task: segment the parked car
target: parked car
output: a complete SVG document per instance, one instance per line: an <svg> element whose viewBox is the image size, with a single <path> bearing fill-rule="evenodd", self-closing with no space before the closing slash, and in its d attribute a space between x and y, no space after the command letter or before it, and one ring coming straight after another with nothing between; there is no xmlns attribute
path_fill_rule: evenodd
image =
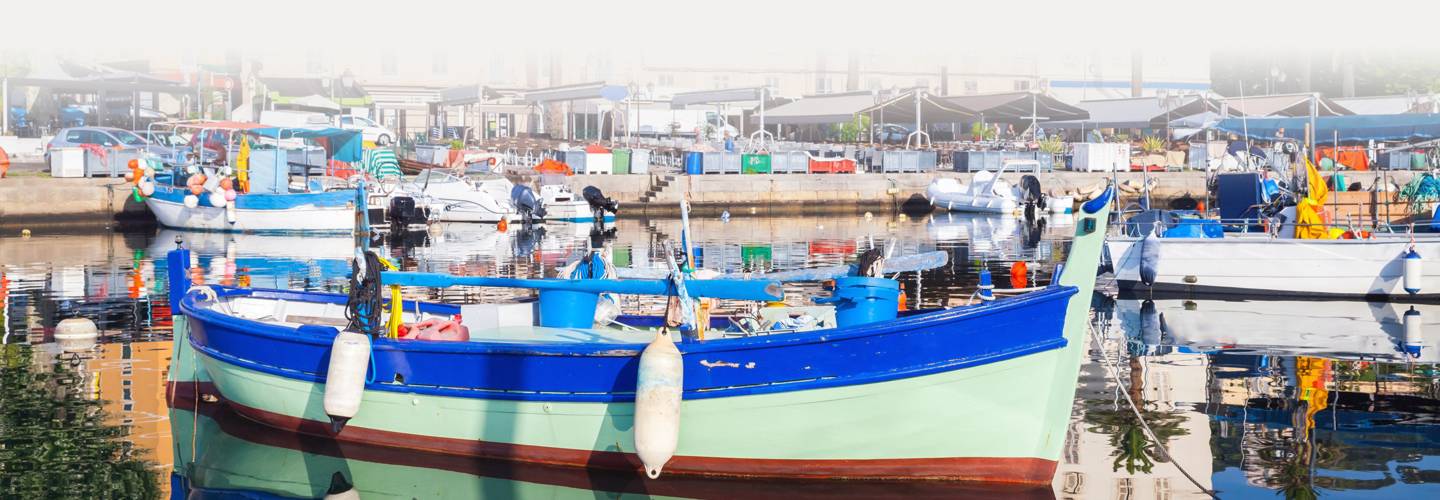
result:
<svg viewBox="0 0 1440 500"><path fill-rule="evenodd" d="M334 127L352 130L360 130L363 140L372 142L379 146L388 146L392 144L397 136L394 132L365 117L346 115L331 117L322 113L301 111L276 110L261 112L260 123L277 127L295 128Z"/></svg>
<svg viewBox="0 0 1440 500"><path fill-rule="evenodd" d="M881 124L874 127L874 141L884 144L895 144L904 143L912 131L908 128L897 124Z"/></svg>
<svg viewBox="0 0 1440 500"><path fill-rule="evenodd" d="M339 127L345 129L360 130L362 134L363 140L372 142L378 146L388 146L392 144L395 138L395 133L367 118L358 116L347 115L339 117Z"/></svg>
<svg viewBox="0 0 1440 500"><path fill-rule="evenodd" d="M175 164L177 157L177 149L165 145L153 144L136 134L119 128L101 127L74 127L60 130L46 146L44 155L45 161L49 162L51 149L59 147L76 147L86 144L92 144L107 148L118 148L122 150L136 150L143 151L160 158L167 164Z"/></svg>

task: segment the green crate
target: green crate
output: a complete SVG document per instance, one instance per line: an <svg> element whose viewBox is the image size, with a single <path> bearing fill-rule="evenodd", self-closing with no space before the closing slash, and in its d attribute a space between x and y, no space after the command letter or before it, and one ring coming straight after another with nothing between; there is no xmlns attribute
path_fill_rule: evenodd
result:
<svg viewBox="0 0 1440 500"><path fill-rule="evenodd" d="M612 149L612 174L630 174L630 168L631 150L627 149Z"/></svg>
<svg viewBox="0 0 1440 500"><path fill-rule="evenodd" d="M771 173L772 160L770 155L766 154L744 154L742 157L742 173L747 174L766 174Z"/></svg>
<svg viewBox="0 0 1440 500"><path fill-rule="evenodd" d="M771 245L741 245L741 262L747 265L754 266L768 266L773 260L773 253Z"/></svg>
<svg viewBox="0 0 1440 500"><path fill-rule="evenodd" d="M612 264L617 267L631 267L632 263L632 250L628 247L617 247L613 249L612 256Z"/></svg>

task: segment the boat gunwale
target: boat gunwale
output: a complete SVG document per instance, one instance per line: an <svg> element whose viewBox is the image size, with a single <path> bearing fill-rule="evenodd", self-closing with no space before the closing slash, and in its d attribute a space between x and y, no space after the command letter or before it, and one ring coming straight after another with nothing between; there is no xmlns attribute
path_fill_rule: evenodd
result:
<svg viewBox="0 0 1440 500"><path fill-rule="evenodd" d="M1074 286L1050 285L1041 290L996 301L902 316L894 320L840 328L747 337L681 341L675 344L683 354L716 353L852 340L888 335L900 330L985 317L1049 300L1063 300L1078 292ZM518 344L513 342L400 340L380 338L373 340L374 349L453 354L496 354L619 357L633 356L645 348L648 342L561 342ZM341 329L328 326L290 327L229 315L198 304L200 293L187 292L180 302L181 312L200 321L215 323L250 334L286 341L302 341L310 344L328 346ZM257 291L278 299L323 298L325 303L343 304L345 295L331 293L210 286L218 298L252 296ZM458 313L458 306L420 301L421 312ZM415 302L406 300L404 310L413 311Z"/></svg>

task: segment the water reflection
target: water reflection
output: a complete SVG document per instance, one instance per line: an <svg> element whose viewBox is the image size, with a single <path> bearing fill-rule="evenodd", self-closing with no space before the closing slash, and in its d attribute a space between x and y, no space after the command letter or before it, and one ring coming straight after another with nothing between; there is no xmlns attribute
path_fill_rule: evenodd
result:
<svg viewBox="0 0 1440 500"><path fill-rule="evenodd" d="M105 365L119 349L109 349L97 354L93 349L66 353L53 344L39 347L16 343L0 347L0 452L0 496L10 498L159 498L162 492L154 459L147 445L157 445L149 439L158 429L153 420L137 424L129 402L121 413L127 416L116 423L115 405L104 402L109 398L130 398L131 388L118 389Z"/></svg>
<svg viewBox="0 0 1440 500"><path fill-rule="evenodd" d="M79 423L10 409L80 407L110 431L89 430L111 462L85 478L104 498L102 471L134 467L161 474L177 468L197 491L254 491L297 497L324 497L338 470L366 497L491 496L606 497L623 493L688 496L1030 496L1074 498L1205 498L1175 464L1224 497L1304 498L1342 493L1363 497L1440 497L1439 376L1432 364L1440 360L1440 305L1415 304L1422 333L1417 357L1406 351L1404 316L1412 305L1356 302L1221 300L1182 297L1096 298L1097 344L1089 346L1053 491L996 492L952 485L824 485L705 483L648 483L620 477L337 448L261 428L211 409L167 411L163 378L169 352L170 313L163 296L169 285L162 260L179 236L195 253L193 281L336 292L345 286L353 244L349 237L297 237L161 231L147 234L100 233L0 239L0 325L7 345L5 377L12 375L12 353L29 352L28 377L45 378L58 402L0 405L0 411L34 429L44 420L54 433ZM1042 285L1064 253L1073 222L1060 217L1029 226L1014 219L956 214L910 218L829 217L701 219L693 221L696 253L703 266L721 271L762 273L842 263L870 245L892 242L900 253L940 250L951 256L946 267L901 276L909 304L954 305L970 300L980 269L991 269L997 282L1008 283L1011 262L1024 259L1032 272L1024 282ZM551 224L542 233L464 224L442 226L409 241L387 241L385 250L408 269L491 276L544 277L594 245L606 246L618 266L659 266L663 242L679 240L680 221L623 219L612 233L594 233L588 224ZM93 318L103 330L96 343L56 344L52 332L58 320L78 315ZM7 468L2 496L13 496L11 485L55 476ZM488 300L495 291L457 289L428 297L452 300ZM4 452L41 443L4 425ZM33 399L43 393L7 379L0 391ZM1151 438L1124 400L1128 394L1159 438ZM788 300L802 302L813 287L787 286ZM58 358L73 375L54 375ZM83 382L61 390L58 379ZM29 497L59 492L29 489ZM1118 382L1107 373L1107 362L1117 370Z"/></svg>

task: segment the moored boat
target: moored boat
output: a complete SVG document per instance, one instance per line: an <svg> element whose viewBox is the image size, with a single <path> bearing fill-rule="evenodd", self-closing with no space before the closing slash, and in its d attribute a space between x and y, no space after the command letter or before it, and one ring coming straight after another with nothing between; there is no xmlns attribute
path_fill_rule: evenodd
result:
<svg viewBox="0 0 1440 500"><path fill-rule="evenodd" d="M779 298L778 282L751 280L611 280L603 279L523 280L386 272L379 279L385 285L513 287L538 289L539 301L465 306L407 302L391 311L406 325L460 323L456 340L411 340L345 332L346 295L215 287L172 291L172 300L188 321L175 360L194 359L195 368L174 367L171 372L213 382L216 394L242 415L272 427L373 446L570 467L639 471L665 475L801 479L942 479L1047 484L1054 473L1069 420L1094 279L1110 200L1109 194L1086 204L1077 221L1076 239L1058 281L1035 292L976 305L896 314L894 281L862 276L839 277L834 304L763 311L759 329L725 317L696 320L682 312L680 323L712 329L671 344L663 324L676 318L628 316L596 322L596 302L601 293L677 296L683 310L689 296L772 302ZM337 372L337 359L367 359L336 342L361 337L374 360ZM336 417L329 402L352 386L356 412ZM678 373L658 367L651 350L672 344ZM673 389L676 406L662 412L651 397L657 387ZM811 330L784 320L808 313L831 321ZM184 273L183 249L174 255L172 272Z"/></svg>
<svg viewBox="0 0 1440 500"><path fill-rule="evenodd" d="M137 198L141 197L161 225L172 228L206 231L243 232L320 232L347 233L353 231L356 195L348 186L327 186L319 179L310 179L311 169L324 169L326 154L341 161L360 161L359 132L339 129L292 129L266 128L258 123L202 122L173 124L174 128L193 134L193 148L212 155L194 154L194 158L215 158L214 162L199 161L137 181ZM323 139L329 145L325 153L317 154L321 148L303 146L303 139ZM292 180L292 165L303 172Z"/></svg>

